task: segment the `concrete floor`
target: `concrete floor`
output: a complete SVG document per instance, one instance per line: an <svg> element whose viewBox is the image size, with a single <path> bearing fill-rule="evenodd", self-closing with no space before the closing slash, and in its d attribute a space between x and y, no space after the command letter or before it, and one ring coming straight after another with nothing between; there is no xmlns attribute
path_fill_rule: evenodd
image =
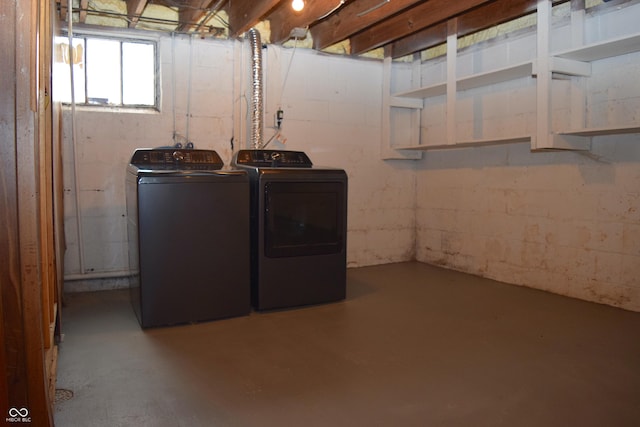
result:
<svg viewBox="0 0 640 427"><path fill-rule="evenodd" d="M347 301L297 309L258 313L249 316L184 326L141 331L131 308L126 291L110 291L67 295L63 315L65 339L60 346L57 388L71 390L75 396L56 405L56 426L172 426L301 426L539 426L640 426L640 314L487 280L418 263L404 263L348 270Z"/></svg>

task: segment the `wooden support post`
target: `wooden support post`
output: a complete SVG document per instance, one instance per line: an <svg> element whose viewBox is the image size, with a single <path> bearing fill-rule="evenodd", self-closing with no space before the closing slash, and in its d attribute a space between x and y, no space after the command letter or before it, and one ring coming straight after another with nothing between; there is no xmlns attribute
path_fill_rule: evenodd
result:
<svg viewBox="0 0 640 427"><path fill-rule="evenodd" d="M44 427L53 425L52 406L44 340L49 337L48 321L52 313L48 304L52 303L49 287L50 251L42 246L51 243L50 235L53 218L49 196L42 192L52 192L51 182L44 176L52 172L47 153L51 135L44 96L49 79L46 46L50 37L47 0L16 0L0 3L0 50L3 60L0 66L0 75L14 75L15 79L2 79L0 86L5 99L14 101L0 103L0 121L9 125L0 128L0 174L3 184L0 188L0 257L7 262L0 264L0 336L2 343L0 361L0 407L6 417L10 408L27 408L30 424Z"/></svg>

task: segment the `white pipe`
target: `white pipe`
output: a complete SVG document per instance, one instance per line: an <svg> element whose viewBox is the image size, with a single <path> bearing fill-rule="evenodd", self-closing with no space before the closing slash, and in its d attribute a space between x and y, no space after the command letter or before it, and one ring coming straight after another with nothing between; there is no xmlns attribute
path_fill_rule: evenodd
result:
<svg viewBox="0 0 640 427"><path fill-rule="evenodd" d="M64 278L65 281L72 281L83 280L98 279L119 278L123 278L132 276L134 274L130 271L115 271L113 272L101 272L95 273L73 274L65 275Z"/></svg>
<svg viewBox="0 0 640 427"><path fill-rule="evenodd" d="M79 265L81 274L85 274L83 234L82 221L80 208L81 204L79 188L79 173L78 171L79 165L76 153L77 152L76 119L75 85L74 70L73 25L73 1L68 2L68 29L69 51L70 73L71 95L71 122L72 152L74 168L74 179L75 207L77 220L76 225L78 244Z"/></svg>

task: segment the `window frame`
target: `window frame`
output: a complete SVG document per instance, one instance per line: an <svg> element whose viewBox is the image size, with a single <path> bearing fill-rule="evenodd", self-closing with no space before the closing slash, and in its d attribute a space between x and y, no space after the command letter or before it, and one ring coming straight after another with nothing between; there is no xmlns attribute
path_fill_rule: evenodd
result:
<svg viewBox="0 0 640 427"><path fill-rule="evenodd" d="M73 39L83 39L85 48L82 53L84 62L86 65L87 49L86 39L100 39L119 42L120 66L119 65L120 79L120 104L91 103L87 95L88 76L87 78L87 66L83 67L85 82L84 80L85 102L74 102L75 106L96 109L116 110L149 111L159 112L161 109L161 85L160 62L160 37L156 37L138 34L126 34L122 32L98 31L92 31L85 29L74 29L73 34ZM124 75L123 54L123 43L137 43L151 45L153 46L154 69L154 105L134 104L124 104L124 83L123 79ZM60 36L68 39L68 29L66 28L61 31ZM71 101L64 101L62 105L71 105Z"/></svg>

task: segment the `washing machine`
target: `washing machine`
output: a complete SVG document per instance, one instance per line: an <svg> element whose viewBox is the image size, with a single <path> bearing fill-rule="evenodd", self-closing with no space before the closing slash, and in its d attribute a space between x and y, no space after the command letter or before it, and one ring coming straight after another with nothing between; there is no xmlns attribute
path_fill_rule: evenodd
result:
<svg viewBox="0 0 640 427"><path fill-rule="evenodd" d="M127 168L126 188L129 252L129 262L132 273L130 290L134 310L142 328L198 322L244 315L251 311L250 294L250 253L249 180L248 173L242 170L226 168L217 152L208 150L162 148L162 149L136 149Z"/></svg>
<svg viewBox="0 0 640 427"><path fill-rule="evenodd" d="M346 172L341 169L314 166L307 154L300 151L278 150L239 150L233 157L231 167L249 172L251 191L251 294L253 308L259 310L282 308L339 301L345 298L346 290L347 200L348 182Z"/></svg>

